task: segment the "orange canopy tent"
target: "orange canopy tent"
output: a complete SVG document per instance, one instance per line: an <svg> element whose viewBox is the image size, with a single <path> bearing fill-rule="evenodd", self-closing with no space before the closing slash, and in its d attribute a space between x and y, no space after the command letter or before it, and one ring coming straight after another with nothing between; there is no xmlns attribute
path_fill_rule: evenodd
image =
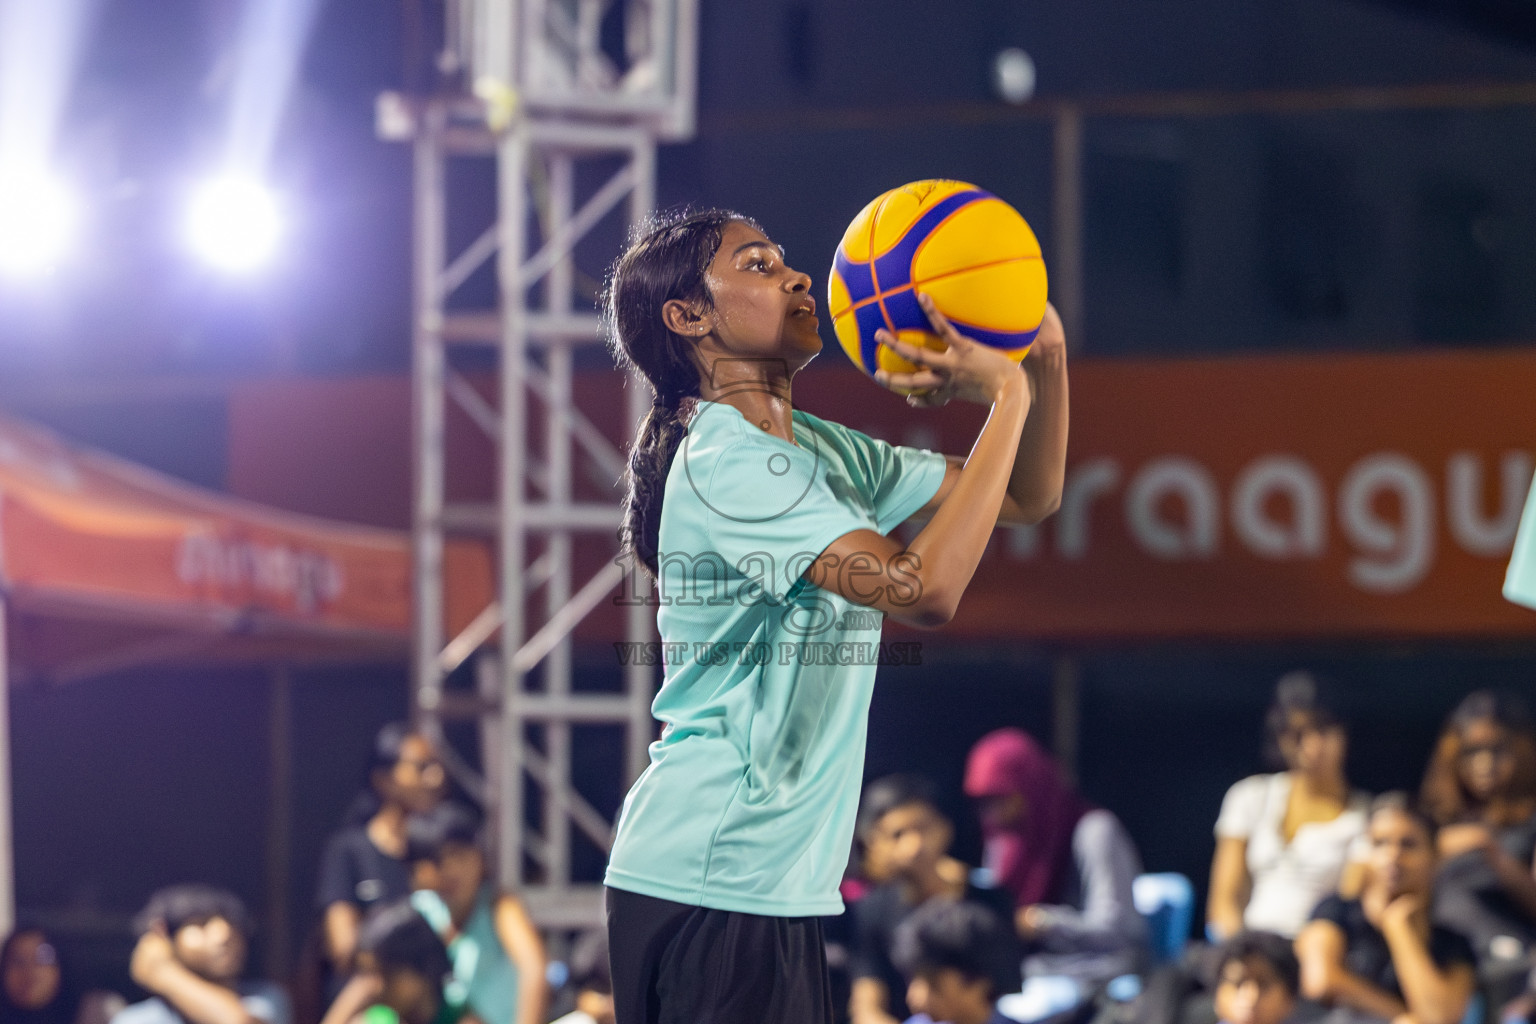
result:
<svg viewBox="0 0 1536 1024"><path fill-rule="evenodd" d="M0 417L0 679L67 682L135 665L176 661L398 661L408 657L411 636L412 562L407 534L290 514L203 490L134 464L75 446L36 426ZM468 543L447 550L447 628L451 636L490 602L493 585L488 551ZM4 701L0 701L0 924L8 931L13 908L9 723Z"/></svg>

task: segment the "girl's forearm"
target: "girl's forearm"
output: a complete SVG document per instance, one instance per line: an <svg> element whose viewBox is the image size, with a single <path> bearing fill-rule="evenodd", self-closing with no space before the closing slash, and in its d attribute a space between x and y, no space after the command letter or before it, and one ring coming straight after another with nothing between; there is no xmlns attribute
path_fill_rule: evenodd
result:
<svg viewBox="0 0 1536 1024"><path fill-rule="evenodd" d="M1054 512L1059 505L1064 484L1069 418L1069 395L1065 350L1049 349L1027 357L1025 365L1032 396L1029 414L1021 432L1007 491L1026 520L1038 522Z"/></svg>
<svg viewBox="0 0 1536 1024"><path fill-rule="evenodd" d="M984 552L1005 496L1018 445L1031 405L1023 373L1008 378L992 405L990 414L950 494L906 550L915 561L911 568L923 587L918 603L923 609L922 617L938 624L949 621Z"/></svg>

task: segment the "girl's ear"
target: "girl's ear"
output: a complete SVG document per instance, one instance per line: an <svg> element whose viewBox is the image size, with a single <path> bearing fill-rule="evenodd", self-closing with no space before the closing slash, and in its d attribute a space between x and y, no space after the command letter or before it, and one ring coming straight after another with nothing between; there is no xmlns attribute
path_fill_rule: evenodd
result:
<svg viewBox="0 0 1536 1024"><path fill-rule="evenodd" d="M710 328L710 320L703 311L679 299L673 299L666 302L663 307L663 320L667 327L675 333L687 337L697 337L707 333Z"/></svg>

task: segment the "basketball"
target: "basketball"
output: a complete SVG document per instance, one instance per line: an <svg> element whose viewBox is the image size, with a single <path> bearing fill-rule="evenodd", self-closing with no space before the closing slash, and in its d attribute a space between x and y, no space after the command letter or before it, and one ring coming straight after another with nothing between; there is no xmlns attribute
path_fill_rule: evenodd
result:
<svg viewBox="0 0 1536 1024"><path fill-rule="evenodd" d="M1038 240L1023 216L999 197L965 182L935 179L912 182L884 193L865 206L849 225L837 249L828 285L828 309L837 339L855 365L864 371L912 372L914 365L877 341L874 333L883 327L907 343L943 350L916 296L926 292L961 334L1004 352L1017 361L1023 359L1041 326L1047 299L1047 277Z"/></svg>

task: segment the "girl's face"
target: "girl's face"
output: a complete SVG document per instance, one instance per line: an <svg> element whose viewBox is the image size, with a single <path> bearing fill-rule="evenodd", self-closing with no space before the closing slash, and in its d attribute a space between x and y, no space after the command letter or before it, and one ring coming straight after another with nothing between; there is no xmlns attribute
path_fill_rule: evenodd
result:
<svg viewBox="0 0 1536 1024"><path fill-rule="evenodd" d="M1285 986L1278 972L1271 963L1258 955L1244 960L1229 960L1222 969L1215 995L1215 1006L1219 1019L1227 1024L1281 1024L1295 1008L1295 997Z"/></svg>
<svg viewBox="0 0 1536 1024"><path fill-rule="evenodd" d="M1431 837L1423 824L1414 816L1395 809L1383 809L1373 815L1369 824L1369 884L1381 888L1388 900L1406 894L1426 895L1431 891L1436 867L1436 855Z"/></svg>
<svg viewBox="0 0 1536 1024"><path fill-rule="evenodd" d="M436 887L446 903L456 911L467 909L473 905L479 890L486 878L486 864L484 855L479 848L473 845L445 842L437 863Z"/></svg>
<svg viewBox="0 0 1536 1024"><path fill-rule="evenodd" d="M977 798L976 803L978 817L984 829L991 831L1004 831L1020 827L1026 818L1027 806L1024 796L1020 792Z"/></svg>
<svg viewBox="0 0 1536 1024"><path fill-rule="evenodd" d="M934 867L947 853L953 835L951 825L933 808L924 803L918 802L895 807L879 818L870 845L879 847L881 860L890 875L917 879L932 871Z"/></svg>
<svg viewBox="0 0 1536 1024"><path fill-rule="evenodd" d="M430 741L421 735L413 734L402 740L399 758L387 776L385 798L393 800L404 806L409 813L421 813L432 809L441 798L446 781L444 769Z"/></svg>
<svg viewBox="0 0 1536 1024"><path fill-rule="evenodd" d="M810 295L811 277L789 267L781 249L755 228L735 220L724 226L721 243L705 274L714 308L702 312L698 321L684 322L669 316L669 324L682 335L698 337L707 372L713 372L716 387L729 382L720 380L722 368L714 364L723 359L782 360L792 372L802 367L821 350L815 299Z"/></svg>
<svg viewBox="0 0 1536 1024"><path fill-rule="evenodd" d="M244 934L223 917L215 917L200 923L185 924L176 931L171 940L177 957L187 968L205 979L222 983L238 979L244 968L247 952L247 944Z"/></svg>
<svg viewBox="0 0 1536 1024"><path fill-rule="evenodd" d="M1306 713L1299 712L1291 715L1279 738L1280 751L1289 770L1312 776L1334 775L1342 772L1347 746L1344 730L1336 725L1321 725Z"/></svg>
<svg viewBox="0 0 1536 1024"><path fill-rule="evenodd" d="M380 1001L394 1010L400 1017L402 1024L429 1024L437 1014L440 1007L440 990L422 972L406 967L388 967L380 970L382 985Z"/></svg>
<svg viewBox="0 0 1536 1024"><path fill-rule="evenodd" d="M35 1010L47 1006L58 994L61 983L61 974L56 951L40 932L27 932L20 935L12 942L0 967L0 981L10 1002L17 1007L26 1010Z"/></svg>
<svg viewBox="0 0 1536 1024"><path fill-rule="evenodd" d="M1459 737L1458 773L1462 785L1469 795L1478 801L1486 801L1496 798L1508 789L1516 774L1516 762L1514 739L1504 727L1490 720L1473 721L1462 728Z"/></svg>

